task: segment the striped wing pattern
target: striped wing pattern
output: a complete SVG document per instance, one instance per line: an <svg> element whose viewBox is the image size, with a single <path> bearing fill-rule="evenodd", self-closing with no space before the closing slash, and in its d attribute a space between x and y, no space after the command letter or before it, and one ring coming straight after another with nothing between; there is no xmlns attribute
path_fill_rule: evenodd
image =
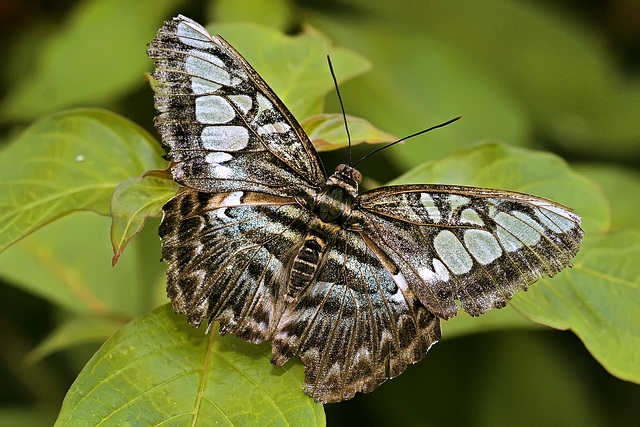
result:
<svg viewBox="0 0 640 427"><path fill-rule="evenodd" d="M187 190L180 193L164 205L164 215L159 232L163 245L162 257L169 265L167 272L167 291L177 311L188 315L188 321L195 326L214 320L220 321L220 334L230 333L255 343L270 339L284 306L281 298L284 269L292 244L296 244L307 214L289 200L256 193L209 193Z"/></svg>
<svg viewBox="0 0 640 427"><path fill-rule="evenodd" d="M578 250L583 235L579 217L568 208L546 199L514 192L444 185L413 185L377 188L358 196L359 172L343 164L328 178L313 146L293 116L249 64L220 36L210 36L202 26L181 15L163 26L150 45L149 54L157 63L156 126L162 136L174 179L185 187L165 205L160 231L163 258L167 263L167 291L177 312L185 314L193 326L219 321L221 334L233 334L256 344L272 338L272 362L280 366L297 354L305 364L304 392L324 403L352 398L357 391L370 392L387 379L401 374L407 365L419 361L440 337L440 319L450 319L461 308L474 316L505 305L513 295L543 276L553 276L567 266Z"/></svg>
<svg viewBox="0 0 640 427"><path fill-rule="evenodd" d="M306 366L305 392L324 401L338 401L351 398L358 391L370 392L387 379L400 375L408 364L421 360L429 349L440 337L439 319L424 306L407 286L399 287L382 262L359 234L348 231L339 231L334 235L326 250L321 269L315 280L300 297L286 307L273 340L273 362L280 365L294 355L299 354Z"/></svg>

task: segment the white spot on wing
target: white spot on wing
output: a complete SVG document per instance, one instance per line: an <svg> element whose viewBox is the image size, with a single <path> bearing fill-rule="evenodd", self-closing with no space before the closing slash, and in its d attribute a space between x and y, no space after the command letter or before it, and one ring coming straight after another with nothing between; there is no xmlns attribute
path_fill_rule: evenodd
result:
<svg viewBox="0 0 640 427"><path fill-rule="evenodd" d="M229 98L242 112L246 114L251 108L253 103L250 97L246 95L230 95Z"/></svg>
<svg viewBox="0 0 640 427"><path fill-rule="evenodd" d="M573 213L556 205L552 205L545 205L539 209L538 216L541 222L550 229L559 232L566 232L576 227L576 223L579 223L579 217Z"/></svg>
<svg viewBox="0 0 640 427"><path fill-rule="evenodd" d="M249 140L249 134L247 129L241 126L207 126L202 132L201 137L204 149L231 151L239 151L247 147Z"/></svg>
<svg viewBox="0 0 640 427"><path fill-rule="evenodd" d="M225 152L215 152L207 154L206 158L206 162L209 164L220 164L228 161L234 158L233 157L233 156Z"/></svg>
<svg viewBox="0 0 640 427"><path fill-rule="evenodd" d="M221 96L211 95L196 98L195 106L196 114L196 120L202 123L209 124L218 124L225 123L231 120L235 117L235 111L228 101Z"/></svg>
<svg viewBox="0 0 640 427"><path fill-rule="evenodd" d="M240 191L230 193L222 202L222 206L237 206L241 204L241 198L244 192Z"/></svg>
<svg viewBox="0 0 640 427"><path fill-rule="evenodd" d="M464 242L471 253L481 264L485 265L489 264L502 255L502 250L498 242L492 234L484 230L472 230L474 229L465 231L464 236Z"/></svg>
<svg viewBox="0 0 640 427"><path fill-rule="evenodd" d="M450 276L449 272L445 265L438 259L434 259L433 262L434 269L437 276L440 280L445 282L449 280Z"/></svg>
<svg viewBox="0 0 640 427"><path fill-rule="evenodd" d="M473 261L465 248L457 237L450 230L442 230L434 239L434 247L439 257L449 268L453 274L464 274L470 271L473 265Z"/></svg>
<svg viewBox="0 0 640 427"><path fill-rule="evenodd" d="M211 178L226 179L227 179L233 176L233 169L232 169L228 167L215 164L210 167L210 174Z"/></svg>
<svg viewBox="0 0 640 427"><path fill-rule="evenodd" d="M431 284L429 283L434 283L438 276L435 272L424 266L421 266L417 268L417 270L418 274L422 280L426 283Z"/></svg>
<svg viewBox="0 0 640 427"><path fill-rule="evenodd" d="M398 290L395 294L391 296L391 300L395 302L405 304L406 302L403 291L408 292L408 286L405 278L401 272L397 274L392 276L392 277L398 288Z"/></svg>
<svg viewBox="0 0 640 427"><path fill-rule="evenodd" d="M469 203L470 199L466 197L453 194L451 194L448 198L448 202L451 208L452 213L454 211L461 206Z"/></svg>
<svg viewBox="0 0 640 427"><path fill-rule="evenodd" d="M266 134L283 133L289 131L290 127L287 123L281 122L271 124L267 124L258 128L258 134L262 135Z"/></svg>
<svg viewBox="0 0 640 427"><path fill-rule="evenodd" d="M427 210L427 214L431 220L435 223L439 222L441 220L441 216L440 211L436 205L432 197L427 193L420 193L420 200L422 204Z"/></svg>
<svg viewBox="0 0 640 427"><path fill-rule="evenodd" d="M399 273L393 276L392 276L395 282L399 288L405 291L409 290L408 289L408 286L406 280L401 272L399 272Z"/></svg>
<svg viewBox="0 0 640 427"><path fill-rule="evenodd" d="M222 86L216 83L197 77L192 77L191 82L191 88L194 94L198 95L205 94L213 93L218 90Z"/></svg>
<svg viewBox="0 0 640 427"><path fill-rule="evenodd" d="M192 81L196 78L202 79L198 83L206 86L214 84L218 86L231 86L231 75L225 69L224 62L218 57L210 53L193 49L195 50L190 50L185 60L185 68L188 73L193 76Z"/></svg>
<svg viewBox="0 0 640 427"><path fill-rule="evenodd" d="M467 208L462 211L460 218L461 222L462 222L475 225L484 225L484 223L477 212L473 209L469 208Z"/></svg>
<svg viewBox="0 0 640 427"><path fill-rule="evenodd" d="M536 245L541 240L541 235L544 231L540 224L524 213L519 211L513 211L509 213L503 212L498 213L494 218L497 223L512 234L525 245L530 246Z"/></svg>
<svg viewBox="0 0 640 427"><path fill-rule="evenodd" d="M258 114L262 113L263 111L270 110L274 107L273 106L269 100L261 94L259 92L256 96L256 98L258 102Z"/></svg>
<svg viewBox="0 0 640 427"><path fill-rule="evenodd" d="M207 37L208 33L204 28L191 20L190 24L180 23L177 28L176 34L181 42L189 46L205 49L211 46L211 40Z"/></svg>
<svg viewBox="0 0 640 427"><path fill-rule="evenodd" d="M515 237L504 228L498 225L497 230L497 235L500 242L506 251L511 252L515 251L519 249L523 246L522 242Z"/></svg>

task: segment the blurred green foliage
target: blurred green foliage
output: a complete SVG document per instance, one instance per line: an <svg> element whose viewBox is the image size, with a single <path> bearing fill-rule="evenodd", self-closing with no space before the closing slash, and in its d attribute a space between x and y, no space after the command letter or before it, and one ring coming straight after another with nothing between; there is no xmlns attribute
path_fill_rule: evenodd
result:
<svg viewBox="0 0 640 427"><path fill-rule="evenodd" d="M268 348L194 331L164 306L164 265L160 261L157 219L149 219L176 188L160 176L143 172L166 167L152 130L153 102L144 74L154 69L144 50L163 20L182 12L223 34L254 66L315 137L340 146L339 123L331 113L339 112L324 56L331 52L347 113L361 118L359 139L380 140L391 134L402 136L462 114L463 120L372 157L360 167L369 187L390 181L448 183L506 188L550 197L571 206L584 217L585 243L571 270L537 284L509 307L478 318L461 315L443 325L443 339L423 361L369 395L358 394L351 402L325 406L328 424L494 425L630 425L637 421L640 341L640 286L639 257L640 161L640 30L627 23L640 18L640 7L629 1L594 2L518 0L336 1L211 1L91 0L4 7L2 45L6 54L1 71L0 140L8 144L0 153L0 248L9 248L0 255L0 339L0 425L50 425L56 418L67 390L76 377L59 420L60 425L86 425L102 418L114 425L170 414L174 403L187 413L197 395L230 409L246 398L262 409L241 404L227 422L239 424L265 419L281 422L322 424L322 409L298 392L303 373L299 363L289 363L281 373L269 370ZM168 390L144 388L153 381L187 377L193 371L195 376L181 384L182 396L176 401ZM273 391L249 396L237 374ZM322 155L328 170L347 159L343 149ZM238 369L201 371L209 350L217 366L230 362ZM226 400L210 391L221 385L238 387ZM577 333L546 330L518 315L517 310L538 322ZM114 249L119 253L132 238L115 267L110 267ZM372 146L354 146L355 158L369 152ZM212 411L198 421L202 426L219 416ZM295 38L284 37L278 30L303 35ZM83 396L96 403L82 406ZM245 19L250 25L232 25Z"/></svg>

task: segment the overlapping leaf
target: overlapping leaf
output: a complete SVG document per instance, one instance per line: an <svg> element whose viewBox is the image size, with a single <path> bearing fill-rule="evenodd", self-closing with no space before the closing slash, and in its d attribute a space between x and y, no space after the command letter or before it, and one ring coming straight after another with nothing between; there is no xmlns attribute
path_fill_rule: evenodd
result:
<svg viewBox="0 0 640 427"><path fill-rule="evenodd" d="M105 341L125 324L123 319L112 318L104 316L87 316L85 317L78 317L62 323L57 329L38 345L35 349L31 351L26 359L27 364L32 364L37 362L53 353L67 349L70 347L87 343L101 343Z"/></svg>
<svg viewBox="0 0 640 427"><path fill-rule="evenodd" d="M314 116L301 121L302 126L318 151L327 151L346 147L349 143L345 129L344 120L342 114L323 114ZM368 143L372 144L384 142L391 142L398 139L394 136L378 129L365 119L351 116L347 116L347 118L352 145L355 143Z"/></svg>
<svg viewBox="0 0 640 427"><path fill-rule="evenodd" d="M609 372L623 379L640 383L640 315L638 311L640 300L640 232L628 229L593 235L585 239L582 249L574 261L574 267L551 280L545 279L532 288L530 292L518 296L513 303L516 308L533 320L560 329L571 329L581 338L591 353Z"/></svg>
<svg viewBox="0 0 640 427"><path fill-rule="evenodd" d="M0 251L41 226L63 215L75 210L92 210L108 216L111 195L120 182L132 176L139 176L148 169L160 168L166 163L161 157L162 152L156 141L144 130L128 120L107 111L94 109L86 109L59 113L39 120L30 127L7 148L0 153L0 180L4 185L4 189L0 194Z"/></svg>
<svg viewBox="0 0 640 427"><path fill-rule="evenodd" d="M112 217L111 238L114 252L113 263L114 265L128 242L142 229L148 217L156 217L161 214L163 204L176 193L179 187L174 181L166 178L151 175L139 178L135 177L127 179L120 184L114 191L111 202L111 213Z"/></svg>
<svg viewBox="0 0 640 427"><path fill-rule="evenodd" d="M56 425L65 426L145 424L190 425L324 425L322 405L302 393L303 365L290 363L284 369L269 364L270 347L266 344L257 346L231 336L221 337L214 331L207 336L202 329L198 330L187 325L183 317L172 314L172 309L166 305L150 314L137 319L114 335L93 357L68 392Z"/></svg>
<svg viewBox="0 0 640 427"><path fill-rule="evenodd" d="M619 166L600 164L582 164L577 166L576 170L586 176L587 176L603 189L611 209L611 229L622 227L638 227L638 211L640 208L640 173L632 169Z"/></svg>

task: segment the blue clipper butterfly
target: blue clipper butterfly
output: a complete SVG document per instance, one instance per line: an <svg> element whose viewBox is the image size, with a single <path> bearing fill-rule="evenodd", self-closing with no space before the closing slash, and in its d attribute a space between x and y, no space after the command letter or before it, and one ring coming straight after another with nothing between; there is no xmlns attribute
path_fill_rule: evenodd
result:
<svg viewBox="0 0 640 427"><path fill-rule="evenodd" d="M360 172L348 165L340 165L328 178L316 150L294 117L246 60L220 36L211 36L200 24L180 15L160 28L147 53L158 65L153 77L158 81L155 104L159 114L155 122L171 163L172 176L183 188L165 205L160 231L163 259L168 263L167 291L177 312L186 314L192 326L218 321L220 334L233 334L255 344L272 338L272 363L280 366L297 354L305 364L304 392L321 402L336 402L353 397L356 392L370 392L387 379L400 375L409 364L418 362L441 336L440 320L454 317L460 307L473 316L505 306L512 296L544 275L552 276L571 264L583 236L579 216L566 207L544 198L515 192L448 185L409 185L382 187L359 194Z"/></svg>

